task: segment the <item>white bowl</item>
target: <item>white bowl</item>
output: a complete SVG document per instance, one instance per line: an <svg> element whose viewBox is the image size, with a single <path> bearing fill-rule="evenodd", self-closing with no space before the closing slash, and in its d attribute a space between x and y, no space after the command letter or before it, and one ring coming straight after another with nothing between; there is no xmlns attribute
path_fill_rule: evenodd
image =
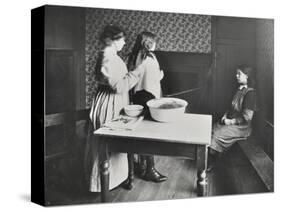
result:
<svg viewBox="0 0 281 212"><path fill-rule="evenodd" d="M124 107L124 110L127 115L132 117L136 117L140 115L142 112L144 107L141 105L134 104L132 105L128 105Z"/></svg>
<svg viewBox="0 0 281 212"><path fill-rule="evenodd" d="M147 104L149 108L150 113L153 119L160 122L173 122L180 118L184 113L187 105L188 105L187 101L177 98L161 98L159 99L153 99L148 101Z"/></svg>

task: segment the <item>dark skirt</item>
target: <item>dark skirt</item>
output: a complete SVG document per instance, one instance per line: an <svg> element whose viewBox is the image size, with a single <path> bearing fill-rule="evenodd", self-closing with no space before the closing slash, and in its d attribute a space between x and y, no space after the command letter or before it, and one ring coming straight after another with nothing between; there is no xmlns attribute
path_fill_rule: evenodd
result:
<svg viewBox="0 0 281 212"><path fill-rule="evenodd" d="M144 108L144 113L143 113L145 117L146 118L150 118L149 109L147 105L146 104L148 101L155 98L155 96L149 92L148 92L145 90L140 90L142 91L137 91L134 95L133 93L132 100L133 104L138 104L143 106Z"/></svg>

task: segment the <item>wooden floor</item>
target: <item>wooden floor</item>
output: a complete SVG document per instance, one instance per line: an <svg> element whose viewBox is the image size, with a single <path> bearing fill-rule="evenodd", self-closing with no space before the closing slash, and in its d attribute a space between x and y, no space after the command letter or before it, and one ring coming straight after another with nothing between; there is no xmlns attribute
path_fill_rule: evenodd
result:
<svg viewBox="0 0 281 212"><path fill-rule="evenodd" d="M196 172L195 161L180 158L156 156L156 167L160 172L168 177L167 182L159 183L147 182L136 177L133 190L127 191L120 187L115 189L110 192L110 202L127 202L138 201L161 200L187 198L192 198L196 197ZM208 192L208 196L228 195L252 193L266 192L266 189L254 170L238 148L235 145L218 163L215 169L209 173L208 178L209 185ZM50 182L46 190L46 198L48 205L76 204L89 203L100 203L100 197L98 193L90 193L82 182L81 177L82 168L77 164L70 163L71 170L67 170L68 175L62 174L59 180L57 175L49 177Z"/></svg>

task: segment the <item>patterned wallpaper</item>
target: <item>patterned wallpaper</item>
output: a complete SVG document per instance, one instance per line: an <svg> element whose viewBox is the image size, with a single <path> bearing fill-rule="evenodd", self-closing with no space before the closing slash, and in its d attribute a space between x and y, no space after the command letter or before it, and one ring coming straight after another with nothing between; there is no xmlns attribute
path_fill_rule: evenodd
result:
<svg viewBox="0 0 281 212"><path fill-rule="evenodd" d="M86 10L86 105L89 106L91 102L96 89L94 81L94 74L93 72L98 51L100 47L98 38L104 26L108 24L115 24L120 26L126 31L126 44L120 55L124 59L131 49L137 36L137 34L144 30L154 32L157 36L157 45L156 50L167 51L206 53L211 53L211 16L186 14L154 12L106 9L88 8Z"/></svg>
<svg viewBox="0 0 281 212"><path fill-rule="evenodd" d="M257 19L257 27L256 32L257 36L256 41L256 50L257 72L257 83L260 93L260 97L259 95L261 107L264 109L266 118L271 121L273 121L273 101L274 95L273 97L274 77L274 21L271 19ZM262 83L259 83L259 80L262 80Z"/></svg>

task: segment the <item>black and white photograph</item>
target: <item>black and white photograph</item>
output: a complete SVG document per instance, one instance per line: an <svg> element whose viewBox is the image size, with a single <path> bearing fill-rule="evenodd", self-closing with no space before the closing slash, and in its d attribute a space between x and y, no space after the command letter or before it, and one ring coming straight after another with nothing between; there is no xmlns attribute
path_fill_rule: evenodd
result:
<svg viewBox="0 0 281 212"><path fill-rule="evenodd" d="M1 171L0 184L1 200L0 211L38 211L45 210L137 212L152 211L158 212L185 211L256 211L275 211L280 200L279 166L280 134L279 87L280 71L280 14L278 1L270 0L266 1L178 0L171 1L85 0L28 0L24 1L13 0L2 2L0 10L1 41L1 123Z"/></svg>
<svg viewBox="0 0 281 212"><path fill-rule="evenodd" d="M0 9L1 42L1 74L0 81L1 103L0 194L1 198L0 211L15 211L28 212L48 210L121 212L132 211L136 212L209 211L223 212L251 211L258 212L275 211L279 204L281 193L280 182L280 116L280 55L281 19L279 1L211 0L136 1L124 0L48 0L2 1Z"/></svg>
<svg viewBox="0 0 281 212"><path fill-rule="evenodd" d="M274 192L274 18L267 18L211 15L141 10L50 5L31 9L31 201L46 206L150 201L184 199Z"/></svg>

